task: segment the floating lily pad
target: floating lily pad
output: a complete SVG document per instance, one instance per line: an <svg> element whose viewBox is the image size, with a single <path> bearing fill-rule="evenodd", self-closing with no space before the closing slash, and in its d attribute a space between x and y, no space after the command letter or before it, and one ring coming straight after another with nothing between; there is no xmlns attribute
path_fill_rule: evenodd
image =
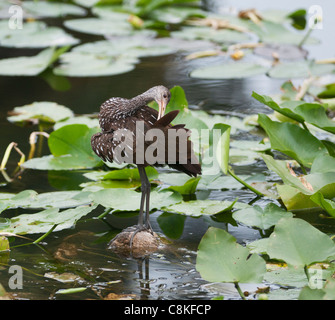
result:
<svg viewBox="0 0 335 320"><path fill-rule="evenodd" d="M61 65L53 69L56 75L76 77L85 77L108 76L120 74L128 72L135 68L134 64L139 61L135 58L123 56L116 57L106 56L99 56L98 54L94 54L75 52L69 52L61 56Z"/></svg>
<svg viewBox="0 0 335 320"><path fill-rule="evenodd" d="M193 70L189 75L194 78L213 79L228 79L245 78L267 73L269 68L255 63L247 62L235 62L233 63L227 63L203 67Z"/></svg>
<svg viewBox="0 0 335 320"><path fill-rule="evenodd" d="M31 104L19 107L15 107L10 113L16 114L7 118L10 122L34 122L38 121L50 123L54 123L61 120L74 116L73 111L66 107L53 102L41 101L43 102L35 102Z"/></svg>
<svg viewBox="0 0 335 320"><path fill-rule="evenodd" d="M46 69L53 60L54 58L54 52L55 52L53 48L47 48L35 56L27 57L21 57L2 59L0 61L0 75L11 76L33 76L37 75Z"/></svg>
<svg viewBox="0 0 335 320"><path fill-rule="evenodd" d="M106 189L92 193L91 192L90 199L96 203L101 205L105 207L112 208L117 211L138 211L140 206L141 193L133 190L121 188L115 188L111 189ZM182 201L182 196L176 192L165 190L167 191L156 192L158 191L152 191L150 197L150 209L157 209Z"/></svg>
<svg viewBox="0 0 335 320"><path fill-rule="evenodd" d="M63 17L67 15L73 15L82 16L86 15L86 10L78 6L70 4L58 2L36 1L24 1L22 4L23 8L26 12L27 15L35 17Z"/></svg>
<svg viewBox="0 0 335 320"><path fill-rule="evenodd" d="M52 154L44 157L31 159L23 163L22 166L26 168L44 170L66 170L88 168L92 168L101 165L102 161L95 155L91 148L90 139L93 134L97 132L97 128L89 128L85 125L79 124L74 124L72 125L64 126L50 134L48 141L49 148Z"/></svg>
<svg viewBox="0 0 335 320"><path fill-rule="evenodd" d="M214 215L225 211L229 211L233 208L247 208L248 205L241 203L237 203L237 201L227 201L211 200L198 200L184 201L164 208L164 211L171 212L179 213L179 214L191 216L195 217L205 215Z"/></svg>
<svg viewBox="0 0 335 320"><path fill-rule="evenodd" d="M330 238L330 237L320 231L304 220L296 218L282 218L276 225L274 231L269 238L267 248L267 252L272 259L278 259L283 260L289 264L298 267L308 266L314 263L319 262L326 261L327 258L335 254L335 244Z"/></svg>
<svg viewBox="0 0 335 320"><path fill-rule="evenodd" d="M65 27L71 30L84 33L96 35L121 36L128 36L134 34L140 34L148 36L155 36L156 32L152 30L134 30L130 23L126 20L120 19L115 19L111 20L95 18L84 18L82 19L68 20L64 22Z"/></svg>
<svg viewBox="0 0 335 320"><path fill-rule="evenodd" d="M259 114L258 121L269 136L272 148L281 152L296 160L306 166L310 168L314 160L319 154L328 154L327 150L320 140L319 140L309 132L294 124L290 123L282 123L274 121L264 114Z"/></svg>
<svg viewBox="0 0 335 320"><path fill-rule="evenodd" d="M190 17L204 17L208 14L206 12L202 10L197 8L187 7L177 6L179 7L174 7L170 6L172 7L162 7L155 10L149 13L149 18L155 20L173 24L177 24L181 23L186 19Z"/></svg>
<svg viewBox="0 0 335 320"><path fill-rule="evenodd" d="M283 62L278 64L269 70L268 75L273 78L281 78L285 79L300 78L306 78L312 75L317 76L332 73L335 69L334 65L330 64L317 64L311 61L303 60L304 61L288 62Z"/></svg>
<svg viewBox="0 0 335 320"><path fill-rule="evenodd" d="M281 60L288 60L303 59L307 57L308 53L308 51L304 49L297 46L284 44L279 45L277 44L265 44L264 46L260 46L255 48L254 53L258 55L273 59L274 55L279 56L277 57Z"/></svg>
<svg viewBox="0 0 335 320"><path fill-rule="evenodd" d="M40 212L32 214L23 214L10 219L10 225L0 231L5 232L10 232L16 234L24 234L45 233L49 231L53 226L53 225L58 224L54 231L59 231L65 229L70 228L74 226L77 220L91 212L97 206L80 206L74 209L68 209L60 212L58 208L53 208L44 210Z"/></svg>
<svg viewBox="0 0 335 320"><path fill-rule="evenodd" d="M211 282L227 282L256 283L261 282L266 271L266 265L264 260L256 254L251 255L248 249L236 243L236 239L224 230L211 227L206 232L199 245L197 256L196 267L202 278Z"/></svg>
<svg viewBox="0 0 335 320"><path fill-rule="evenodd" d="M209 27L192 27L188 26L186 27L182 27L181 30L171 32L171 36L176 38L180 38L188 40L194 40L198 39L207 40L222 44L225 43L236 43L250 40L248 35L234 30L222 29L217 30L213 28Z"/></svg>
<svg viewBox="0 0 335 320"><path fill-rule="evenodd" d="M286 217L292 217L293 215L285 210L279 207L272 203L269 203L264 209L264 210L260 207L256 205L252 207L243 210L239 210L233 213L233 218L239 222L249 226L257 227L258 228L264 230L268 229L276 224L281 218Z"/></svg>

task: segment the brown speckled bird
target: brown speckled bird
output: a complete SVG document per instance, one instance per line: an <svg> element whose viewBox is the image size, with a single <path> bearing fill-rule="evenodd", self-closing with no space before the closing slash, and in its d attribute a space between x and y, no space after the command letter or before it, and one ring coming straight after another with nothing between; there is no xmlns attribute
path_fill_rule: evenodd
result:
<svg viewBox="0 0 335 320"><path fill-rule="evenodd" d="M156 86L131 99L127 99L118 97L112 98L104 102L100 107L99 122L101 128L101 132L94 134L91 139L91 145L94 152L104 161L114 161L118 163L124 162L129 163L136 164L139 171L141 182L141 190L142 194L141 199L138 224L133 235L142 230L152 230L149 220L149 208L150 188L151 186L146 174L145 167L149 165L159 166L166 164L173 168L183 172L191 176L196 176L201 173L201 167L193 151L192 143L189 139L190 134L190 130L186 129L183 124L171 125L171 123L178 114L178 110L172 111L164 115L166 107L170 100L171 94L169 90L163 86ZM182 152L186 158L182 162L179 147L180 140L176 140L175 154L169 159L170 147L171 141L168 141L169 130L178 130L178 132L185 133L186 148ZM164 156L158 161L154 155L153 159L148 159L146 151L154 144L157 146L162 145L164 149ZM145 139L146 135L150 129L158 129L162 134L154 139ZM156 101L159 106L159 112L146 105L152 101ZM146 209L145 222L143 221L144 205L146 201ZM172 162L168 161L172 158L176 160Z"/></svg>

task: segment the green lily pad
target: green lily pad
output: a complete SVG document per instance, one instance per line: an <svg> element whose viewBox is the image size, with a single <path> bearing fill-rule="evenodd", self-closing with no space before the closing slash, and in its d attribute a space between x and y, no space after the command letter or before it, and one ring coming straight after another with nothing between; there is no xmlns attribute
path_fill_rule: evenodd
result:
<svg viewBox="0 0 335 320"><path fill-rule="evenodd" d="M330 238L330 237L320 231L304 220L296 218L282 218L276 225L273 233L270 235L267 248L267 252L272 259L276 259L283 260L287 263L296 267L301 267L308 266L314 263L326 261L327 258L335 254L335 244Z"/></svg>
<svg viewBox="0 0 335 320"><path fill-rule="evenodd" d="M194 78L213 79L232 79L245 78L267 73L269 68L255 63L247 62L241 62L227 63L214 65L203 67L193 70L189 75Z"/></svg>
<svg viewBox="0 0 335 320"><path fill-rule="evenodd" d="M187 40L194 40L198 39L207 40L215 42L222 44L227 43L235 43L242 42L250 40L248 35L234 30L224 29L219 29L217 30L213 28L209 27L198 27L188 26L186 27L182 27L181 30L171 32L171 36L175 38L179 38Z"/></svg>
<svg viewBox="0 0 335 320"><path fill-rule="evenodd" d="M34 1L24 1L22 4L23 8L29 16L38 17L63 17L67 15L73 15L82 16L86 15L86 10L78 6L70 4L58 2Z"/></svg>
<svg viewBox="0 0 335 320"><path fill-rule="evenodd" d="M271 146L274 149L281 152L294 159L305 166L310 167L316 157L320 154L327 154L328 152L326 148L320 140L319 140L308 131L305 130L294 124L288 123L283 123L272 121L266 114L259 114L258 121L270 138Z"/></svg>
<svg viewBox="0 0 335 320"><path fill-rule="evenodd" d="M228 282L253 283L261 282L266 271L266 265L264 260L256 254L251 255L248 249L236 243L236 239L224 230L216 228L210 227L200 242L197 255L196 268L203 279L212 282Z"/></svg>
<svg viewBox="0 0 335 320"><path fill-rule="evenodd" d="M44 170L66 170L73 169L92 168L101 165L102 161L94 153L91 148L90 141L92 135L97 132L97 128L89 128L85 125L79 124L75 124L71 125L65 126L57 130L52 132L48 140L48 144L52 155L31 159L23 163L22 166L26 168Z"/></svg>
<svg viewBox="0 0 335 320"><path fill-rule="evenodd" d="M205 17L207 13L201 9L189 7L184 7L180 6L176 7L168 6L170 7L162 7L155 10L149 13L149 18L155 20L164 22L172 24L177 24L181 23L185 20L190 17Z"/></svg>
<svg viewBox="0 0 335 320"><path fill-rule="evenodd" d="M34 56L24 57L26 56L12 58L0 59L0 75L11 76L33 76L37 75L46 69L49 65L54 60L54 56L55 50L52 48L47 48Z"/></svg>
<svg viewBox="0 0 335 320"><path fill-rule="evenodd" d="M7 47L24 48L35 48L58 47L78 44L79 40L70 35L60 28L56 27L48 27L46 28L29 33L16 33L6 37L1 40L1 46Z"/></svg>
<svg viewBox="0 0 335 320"><path fill-rule="evenodd" d="M134 30L130 23L126 20L116 19L111 20L95 18L84 18L82 19L68 20L64 22L65 27L71 30L84 33L96 35L121 36L127 36L135 34L141 34L149 37L151 36L155 36L156 32L152 30Z"/></svg>
<svg viewBox="0 0 335 320"><path fill-rule="evenodd" d="M246 208L249 206L242 203L238 203L237 200L232 202L233 201L226 201L212 200L206 199L208 200L197 200L185 201L165 207L163 210L167 212L173 212L189 216L196 217L204 215L213 215L227 211L234 209L232 208L239 209Z"/></svg>
<svg viewBox="0 0 335 320"><path fill-rule="evenodd" d="M333 217L335 218L335 202L329 199L325 199L324 195L320 192L316 192L315 194L310 197L310 199L327 212Z"/></svg>
<svg viewBox="0 0 335 320"><path fill-rule="evenodd" d="M38 121L50 123L54 123L61 120L72 117L74 116L73 111L66 107L53 102L41 101L43 102L35 102L31 104L18 107L15 107L10 113L16 114L7 118L9 122L34 122Z"/></svg>
<svg viewBox="0 0 335 320"><path fill-rule="evenodd" d="M187 181L184 185L180 186L171 186L167 189L172 190L179 192L179 193L184 195L188 194L194 194L196 190L198 184L201 177L196 177L198 178L192 178Z"/></svg>
<svg viewBox="0 0 335 320"><path fill-rule="evenodd" d="M119 56L115 57L107 56L100 56L99 54L85 53L72 51L62 55L60 59L61 64L58 67L54 68L54 73L61 76L82 77L87 77L108 76L120 74L128 72L135 68L134 64L138 62L137 58L125 56Z"/></svg>
<svg viewBox="0 0 335 320"><path fill-rule="evenodd" d="M106 189L89 194L90 199L96 203L108 208L112 208L117 211L138 211L140 206L141 193L133 190L121 188L115 188L111 189ZM182 201L182 196L176 192L165 190L158 192L154 190L150 195L150 209L157 209Z"/></svg>
<svg viewBox="0 0 335 320"><path fill-rule="evenodd" d="M233 213L233 218L239 222L249 226L256 227L260 229L264 230L268 229L276 224L281 218L286 217L292 217L293 215L285 210L272 203L268 203L264 209L264 211L260 206L256 205L250 208L242 210L239 210Z"/></svg>
<svg viewBox="0 0 335 320"><path fill-rule="evenodd" d="M303 61L288 62L280 63L273 67L269 70L268 75L273 78L291 79L294 78L306 78L312 75L317 76L328 74L333 72L335 68L332 64L317 64L312 61L302 60Z"/></svg>
<svg viewBox="0 0 335 320"><path fill-rule="evenodd" d="M60 212L58 208L53 208L44 210L33 214L23 214L10 219L10 225L0 231L5 232L10 232L16 234L24 234L45 233L49 231L53 226L53 225L58 224L54 231L59 231L65 229L70 228L74 226L77 220L91 212L97 206L80 206L74 209L68 209Z"/></svg>
<svg viewBox="0 0 335 320"><path fill-rule="evenodd" d="M137 168L131 169L127 168L123 168L125 169L114 170L104 174L103 179L104 180L140 180L140 177L139 172ZM156 169L152 167L149 166L145 168L146 173L149 180L157 179L158 175L158 173Z"/></svg>

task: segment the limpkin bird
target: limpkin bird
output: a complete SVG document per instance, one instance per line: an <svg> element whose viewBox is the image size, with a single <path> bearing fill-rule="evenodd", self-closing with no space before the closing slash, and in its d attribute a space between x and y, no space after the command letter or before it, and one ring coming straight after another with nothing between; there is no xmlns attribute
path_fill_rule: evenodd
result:
<svg viewBox="0 0 335 320"><path fill-rule="evenodd" d="M141 198L139 216L137 225L130 241L131 246L134 234L142 230L148 230L153 233L149 220L150 190L151 186L145 171L145 167L149 165L160 166L158 165L166 164L173 168L183 172L191 176L196 176L201 173L201 167L193 151L192 143L189 139L190 134L190 130L186 129L183 124L173 125L171 123L177 115L179 111L175 110L164 115L166 107L170 100L171 94L169 90L163 86L155 86L143 93L131 99L116 97L110 99L106 101L101 105L99 115L99 123L101 128L101 132L94 134L91 139L91 145L94 152L104 161L109 161L132 163L137 165L141 182ZM177 139L177 148L171 148L171 141L167 141L172 129L186 134L186 148L180 152L179 144L182 142ZM146 151L154 144L163 146L164 150L163 158L158 161L155 157L148 159ZM145 139L146 135L151 129L158 129L162 134L153 139ZM157 101L159 108L158 112L146 104L152 101ZM177 154L169 155L171 151ZM181 153L183 153L184 159L182 159ZM173 158L173 162L168 160Z"/></svg>

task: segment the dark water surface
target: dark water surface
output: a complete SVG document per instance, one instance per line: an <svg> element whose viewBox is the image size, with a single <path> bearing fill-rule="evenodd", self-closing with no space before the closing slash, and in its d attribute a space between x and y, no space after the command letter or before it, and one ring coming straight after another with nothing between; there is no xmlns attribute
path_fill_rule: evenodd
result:
<svg viewBox="0 0 335 320"><path fill-rule="evenodd" d="M93 218L102 212L100 208L78 223L75 228L54 233L47 237L41 246L22 246L27 240L15 238L9 256L0 262L21 266L23 270L23 290L9 290L8 283L10 276L7 266L0 265L0 283L18 298L25 299L83 299L88 298L99 299L111 293L136 295L136 299L210 299L218 294L208 291L202 285L206 283L195 270L196 251L199 242L209 225L217 226L227 229L241 244L260 238L259 232L242 226L234 226L205 217L196 219L186 216L182 236L171 241L168 249L154 254L145 260L120 257L107 250L107 235L137 222L137 216L126 218L108 216L104 222ZM42 77L0 77L0 150L2 154L10 142L15 141L26 155L29 151L28 137L37 127L19 127L6 121L7 112L15 107L38 101L53 101L71 108L76 114L97 113L102 102L113 96L132 97L157 84L163 84L170 88L176 85L182 86L190 105L199 106L205 110L226 114L246 115L269 111L250 97L253 91L268 94L278 91L283 81L261 76L250 79L232 80L198 80L189 78L190 64L185 61L182 53L172 55L142 59L133 71L125 74L109 77L85 78L68 78L72 89L62 92L53 90ZM0 188L0 192L19 192L26 189L33 189L40 193L55 190L79 189L78 185L84 181L81 172L50 172L25 170L16 180ZM313 35L322 39L322 45L310 48L312 57L325 58L332 57L335 51L333 38L334 22L329 23L330 8L334 8L333 1L319 1L324 9L324 30L318 31ZM239 196L239 201L250 202L254 195L247 191L215 191L210 194L209 199L232 200ZM63 283L44 276L53 273L72 273L78 276L77 282ZM36 54L35 50L9 49L0 48L0 58L14 56ZM272 8L289 8L295 9L309 6L310 1L281 1L280 6L271 3ZM240 8L268 8L271 4L264 1L239 1ZM72 287L88 287L84 292L67 295L55 294L57 290ZM243 174L265 170L261 167L241 167L237 173ZM161 215L160 211L151 214L151 221L154 231L161 232L156 219ZM13 154L7 166L8 175L13 171L19 158ZM18 209L2 213L2 217L10 217L24 212ZM237 298L237 293L227 289L224 298ZM224 4L234 4L234 1L217 1L216 5L220 7ZM199 192L195 195L200 199L208 196ZM49 153L45 142L41 153ZM36 234L31 237L36 240ZM94 37L97 41L102 38Z"/></svg>

